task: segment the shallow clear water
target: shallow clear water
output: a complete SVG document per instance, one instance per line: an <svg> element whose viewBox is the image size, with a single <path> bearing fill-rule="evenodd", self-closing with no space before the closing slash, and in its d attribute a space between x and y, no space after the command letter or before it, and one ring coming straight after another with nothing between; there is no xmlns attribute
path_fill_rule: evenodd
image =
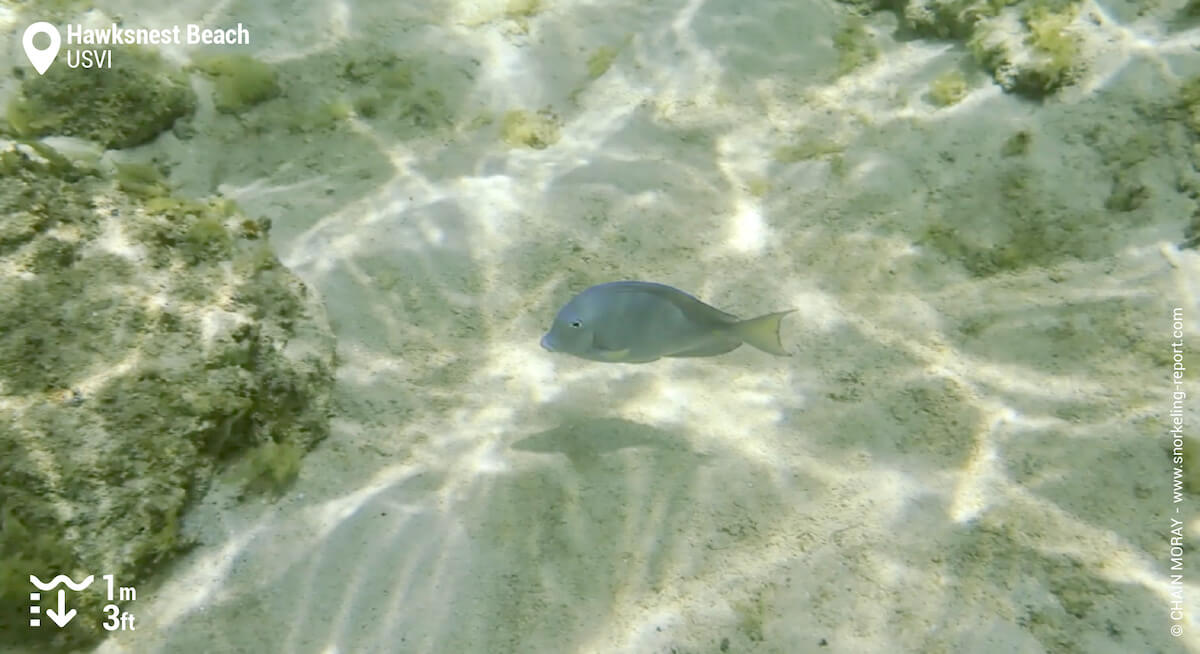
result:
<svg viewBox="0 0 1200 654"><path fill-rule="evenodd" d="M905 4L895 11L828 2L596 2L498 0L466 2L3 3L0 18L7 30L0 259L0 526L0 652L1198 652L1195 568L1194 396L1200 178L1200 24L1182 4ZM793 308L780 333L788 358L742 347L724 355L629 364L582 360L538 346L560 306L588 285L625 279L665 282L741 318ZM48 20L62 41L44 76L26 58L22 37L35 20ZM176 25L183 43L97 45L125 28L173 42ZM79 591L44 584L57 574L93 582ZM204 33L249 43L188 44Z"/></svg>

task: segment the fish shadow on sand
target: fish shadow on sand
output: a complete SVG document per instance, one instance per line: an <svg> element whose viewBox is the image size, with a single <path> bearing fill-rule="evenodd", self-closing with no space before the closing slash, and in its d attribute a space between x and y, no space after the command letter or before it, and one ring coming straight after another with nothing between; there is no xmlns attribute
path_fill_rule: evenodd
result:
<svg viewBox="0 0 1200 654"><path fill-rule="evenodd" d="M558 426L523 438L511 445L513 450L542 453L562 453L577 468L585 468L602 456L627 448L651 448L665 454L682 455L695 458L698 462L707 459L709 455L695 451L687 439L680 435L658 428L618 418L594 418L577 416L567 420Z"/></svg>

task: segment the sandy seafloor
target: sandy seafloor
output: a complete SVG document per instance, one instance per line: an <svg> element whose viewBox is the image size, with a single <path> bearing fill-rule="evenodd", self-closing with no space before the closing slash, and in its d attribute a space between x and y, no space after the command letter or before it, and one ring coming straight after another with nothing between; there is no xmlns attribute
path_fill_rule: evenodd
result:
<svg viewBox="0 0 1200 654"><path fill-rule="evenodd" d="M1141 18L1131 5L1086 3L1090 66L1079 83L1041 104L1003 94L955 43L895 39L896 17L878 13L865 22L884 56L838 79L831 35L847 16L844 7L813 1L548 1L532 16L506 15L507 2L254 2L241 0L146 8L142 2L96 3L131 26L246 24L253 43L242 50L280 67L285 95L237 118L202 107L187 141L168 134L134 154L166 164L180 194L227 194L250 215L270 217L279 257L325 298L340 357L333 433L307 458L298 482L279 502L238 502L219 488L189 515L185 530L200 543L136 600L137 631L114 636L100 652L488 652L1200 652L1200 557L1185 554L1183 637L1170 637L1169 520L1183 518L1189 543L1200 543L1194 496L1171 503L1167 427L1171 308L1183 308L1189 342L1200 342L1198 253L1176 248L1194 206L1179 184L1195 177L1183 128L1149 118L1200 66L1200 32L1165 28L1163 7ZM542 352L537 340L558 307L586 285L625 277L672 283L740 316L797 307L783 328L790 359L743 348L721 358L601 365ZM346 65L396 52L424 86L438 89L427 107L345 117L324 128L291 124L283 117L372 89ZM1031 224L1042 225L1020 247L1064 237L1072 246L1012 268L980 274L963 260ZM509 110L545 111L561 124L557 140L544 149L515 147L501 137ZM965 64L972 92L961 104L938 110L926 95L931 78ZM1144 204L1126 213L1103 206L1118 175L1147 187ZM813 157L789 162L772 156L780 146L819 141ZM610 69L592 80L587 61L604 47L617 52ZM1022 129L1031 135L1028 155L1005 157L1003 143ZM977 250L936 247L965 240Z"/></svg>

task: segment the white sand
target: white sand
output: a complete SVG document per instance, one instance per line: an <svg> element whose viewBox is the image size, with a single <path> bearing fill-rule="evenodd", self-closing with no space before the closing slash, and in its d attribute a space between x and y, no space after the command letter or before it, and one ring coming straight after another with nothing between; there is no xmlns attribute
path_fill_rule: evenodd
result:
<svg viewBox="0 0 1200 654"><path fill-rule="evenodd" d="M203 111L190 141L168 135L140 152L167 162L181 192L230 194L250 215L271 217L279 256L325 297L341 360L333 434L309 458L293 491L277 503L237 503L218 490L187 521L200 545L134 604L138 629L107 642L101 652L977 652L1200 652L1200 558L1187 551L1184 637L1168 636L1170 518L1185 519L1188 543L1200 542L1192 496L1174 513L1166 448L1170 308L1184 308L1189 343L1200 342L1197 253L1173 249L1195 205L1176 186L1191 177L1187 132L1154 116L1184 77L1200 72L1197 30L1164 34L1162 7L1145 20L1119 5L1086 22L1093 63L1081 84L1042 105L1006 96L977 70L963 104L937 111L925 97L929 81L969 57L952 43L893 42L894 16L868 19L885 56L837 81L831 35L846 13L824 2L599 2L551 0L531 18L505 16L506 1L408 4L384 0L303 4L239 0L150 10L133 1L96 3L133 26L246 23L256 56L281 66L288 96L238 119ZM607 366L545 354L536 342L558 306L587 284L624 277L669 282L742 316L797 306L783 337L797 355L778 360L746 347L722 358ZM371 89L373 81L346 78L345 63L375 48L416 62L419 85L435 79L451 116L352 118L340 127L289 129L279 117ZM1056 231L1087 218L1074 238L1085 257L1057 257L1004 274L972 276L956 257L931 247L931 224L978 243L997 242L1018 211ZM504 112L546 108L561 120L561 139L545 150L510 147L498 135ZM1147 185L1148 200L1132 213L1106 212L1102 204L1120 170ZM816 141L842 151L792 163L772 160L776 147ZM590 81L587 59L601 47L620 49L609 71ZM1003 142L1022 128L1034 136L1027 157L1001 157ZM1000 200L1018 173L1027 184L1018 203Z"/></svg>

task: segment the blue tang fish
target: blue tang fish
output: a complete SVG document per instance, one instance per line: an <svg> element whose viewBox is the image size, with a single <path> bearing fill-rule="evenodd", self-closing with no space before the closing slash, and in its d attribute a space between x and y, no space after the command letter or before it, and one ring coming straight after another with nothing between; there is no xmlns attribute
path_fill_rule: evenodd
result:
<svg viewBox="0 0 1200 654"><path fill-rule="evenodd" d="M594 361L629 363L649 362L664 357L706 357L727 353L745 343L772 355L789 356L780 343L779 330L782 318L793 310L772 313L745 320L717 309L682 291L667 285L638 281L616 281L592 286L572 298L557 314L549 330L541 339L542 348Z"/></svg>

